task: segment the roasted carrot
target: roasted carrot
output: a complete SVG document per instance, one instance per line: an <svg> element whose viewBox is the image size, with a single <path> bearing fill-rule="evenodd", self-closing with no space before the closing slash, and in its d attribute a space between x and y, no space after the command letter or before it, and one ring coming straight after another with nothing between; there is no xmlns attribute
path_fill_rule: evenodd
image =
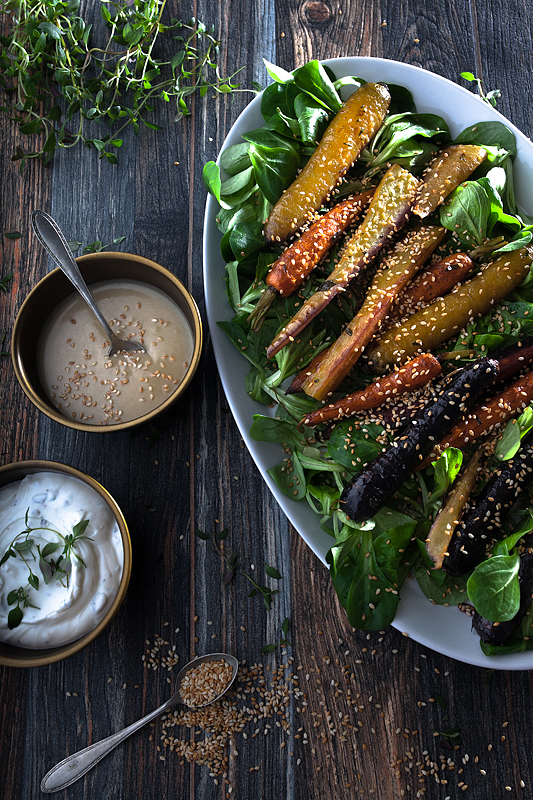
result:
<svg viewBox="0 0 533 800"><path fill-rule="evenodd" d="M441 389L411 420L400 436L364 467L343 490L340 499L341 509L356 522L371 519L395 493L410 474L415 471L430 449L432 438L442 439L453 426L454 417L459 417L473 407L477 398L485 393L489 385L497 380L499 372L498 362L488 358L481 358L450 377Z"/></svg>
<svg viewBox="0 0 533 800"><path fill-rule="evenodd" d="M397 370L371 383L364 389L349 395L342 399L318 409L308 414L301 422L307 426L312 427L322 422L341 419L355 414L361 411L371 409L379 406L391 399L420 388L428 383L441 373L441 365L438 359L430 353L423 354L408 362Z"/></svg>
<svg viewBox="0 0 533 800"><path fill-rule="evenodd" d="M264 234L267 241L284 241L309 220L310 216L320 208L382 124L390 102L390 93L384 84L367 83L354 92L331 121L312 156L293 182L278 200L265 223Z"/></svg>
<svg viewBox="0 0 533 800"><path fill-rule="evenodd" d="M318 366L315 370L310 370L303 388L305 393L319 400L326 400L351 370L366 346L379 329L396 297L401 292L432 253L445 234L445 230L437 226L426 226L422 225L415 228L400 242L396 246L374 278L370 289L360 310L345 327L336 341L323 353Z"/></svg>
<svg viewBox="0 0 533 800"><path fill-rule="evenodd" d="M464 575L480 563L492 539L502 535L502 518L504 513L513 506L519 496L526 488L531 479L533 468L533 441L530 437L522 443L517 454L492 475L481 491L471 503L448 547L448 551L443 563L444 570L453 575Z"/></svg>
<svg viewBox="0 0 533 800"><path fill-rule="evenodd" d="M520 340L516 343L506 347L496 350L493 354L498 360L500 368L500 380L504 381L516 375L523 370L523 368L533 362L533 337L531 336Z"/></svg>
<svg viewBox="0 0 533 800"><path fill-rule="evenodd" d="M473 173L476 168L487 158L487 151L480 146L465 144L453 145L438 153L426 170L423 182L418 191L417 198L413 208L414 213L424 219L440 205L448 195Z"/></svg>
<svg viewBox="0 0 533 800"><path fill-rule="evenodd" d="M271 304L277 295L290 296L325 256L339 237L356 219L370 201L374 193L374 188L340 202L327 212L286 249L272 266L266 279L267 288L248 318L253 331L258 331Z"/></svg>
<svg viewBox="0 0 533 800"><path fill-rule="evenodd" d="M450 291L460 282L464 280L474 267L474 262L469 256L463 253L459 253L447 257L429 266L420 272L402 294L397 304L391 310L388 316L389 320L397 319L413 312L419 308L432 302L438 297L442 296Z"/></svg>
<svg viewBox="0 0 533 800"><path fill-rule="evenodd" d="M463 511L477 481L479 470L479 463L484 449L480 448L473 455L451 491L444 504L437 515L431 527L426 543L427 553L434 563L434 569L440 569L447 554L448 546L459 522Z"/></svg>
<svg viewBox="0 0 533 800"><path fill-rule="evenodd" d="M339 292L344 291L349 282L373 259L391 236L403 226L410 216L412 204L419 181L412 175L398 165L393 165L386 173L375 192L364 220L343 250L338 263L326 282L312 295L305 302L288 324L284 326L267 349L267 357L270 358L292 340L318 313L320 313Z"/></svg>
<svg viewBox="0 0 533 800"><path fill-rule="evenodd" d="M487 402L478 407L467 417L452 429L446 439L440 442L420 467L428 466L432 462L448 447L464 448L484 434L503 424L509 419L517 415L528 405L533 401L533 373L529 372L525 376L521 377L510 386Z"/></svg>
<svg viewBox="0 0 533 800"><path fill-rule="evenodd" d="M403 363L418 353L430 351L459 333L462 328L487 312L513 289L521 283L529 272L533 257L533 250L524 247L519 250L504 254L486 266L480 273L425 308L412 314L405 323L396 325L376 337L367 350L367 354L375 372L381 374L394 364Z"/></svg>

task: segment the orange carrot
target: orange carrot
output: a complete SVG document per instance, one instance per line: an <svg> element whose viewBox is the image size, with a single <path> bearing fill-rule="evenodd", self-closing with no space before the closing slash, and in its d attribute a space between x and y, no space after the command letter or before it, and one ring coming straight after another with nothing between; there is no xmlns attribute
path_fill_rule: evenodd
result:
<svg viewBox="0 0 533 800"><path fill-rule="evenodd" d="M298 311L279 333L267 349L267 357L271 358L305 328L309 322L329 304L367 264L369 264L390 238L396 232L404 225L411 215L412 204L419 182L413 175L395 163L388 169L375 192L364 220L343 249L339 261L330 276L315 293L308 298Z"/></svg>
<svg viewBox="0 0 533 800"><path fill-rule="evenodd" d="M470 257L462 252L447 257L421 271L401 295L397 304L389 314L389 319L395 319L413 312L422 306L430 303L438 297L447 293L470 273L474 267L474 263Z"/></svg>
<svg viewBox="0 0 533 800"><path fill-rule="evenodd" d="M446 232L442 227L418 225L402 241L397 244L379 272L375 276L361 309L345 327L335 342L325 351L317 369L310 370L306 381L302 388L309 395L319 400L328 398L350 371L371 339L377 332L385 319L392 304L441 241Z"/></svg>
<svg viewBox="0 0 533 800"><path fill-rule="evenodd" d="M420 355L408 362L397 370L371 383L363 390L358 391L342 399L311 412L301 421L304 425L312 427L322 422L341 419L361 411L377 407L391 399L424 386L441 373L441 366L439 360L430 353Z"/></svg>
<svg viewBox="0 0 533 800"><path fill-rule="evenodd" d="M266 280L268 286L248 318L253 331L257 332L261 327L269 307L278 294L284 297L290 296L325 256L339 237L357 218L365 206L370 202L375 190L371 189L358 195L352 196L334 206L321 217L292 244L286 249L272 266Z"/></svg>
<svg viewBox="0 0 533 800"><path fill-rule="evenodd" d="M352 196L336 205L306 231L289 247L284 252L271 268L266 283L284 296L289 296L296 290L328 251L338 237L357 217L365 206L370 202L375 190L371 189L356 196Z"/></svg>
<svg viewBox="0 0 533 800"><path fill-rule="evenodd" d="M525 376L521 377L499 394L495 396L489 401L479 407L453 428L449 435L441 442L436 447L420 466L422 468L432 462L448 447L463 448L482 435L491 431L519 413L533 401L533 372L529 372Z"/></svg>

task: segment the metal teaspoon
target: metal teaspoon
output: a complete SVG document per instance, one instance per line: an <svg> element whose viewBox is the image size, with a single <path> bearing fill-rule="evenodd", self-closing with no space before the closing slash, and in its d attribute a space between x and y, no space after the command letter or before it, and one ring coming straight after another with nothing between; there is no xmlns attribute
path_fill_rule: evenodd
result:
<svg viewBox="0 0 533 800"><path fill-rule="evenodd" d="M146 716L122 730L67 757L52 768L43 778L40 787L43 793L52 793L66 788L84 775L110 752L121 742L143 726L179 703L186 705L181 695L181 686L186 673L204 662L225 660L232 668L232 676L224 690L211 700L199 706L193 707L196 709L205 707L219 699L228 691L234 681L237 674L239 663L234 656L222 653L213 653L196 658L183 667L177 677L177 689L171 698Z"/></svg>
<svg viewBox="0 0 533 800"><path fill-rule="evenodd" d="M111 346L108 353L109 357L119 352L147 352L145 347L139 342L132 340L124 340L115 335L102 313L82 276L73 254L61 230L53 218L44 211L37 210L32 213L32 224L36 235L42 245L72 283L87 303L101 324L110 340Z"/></svg>

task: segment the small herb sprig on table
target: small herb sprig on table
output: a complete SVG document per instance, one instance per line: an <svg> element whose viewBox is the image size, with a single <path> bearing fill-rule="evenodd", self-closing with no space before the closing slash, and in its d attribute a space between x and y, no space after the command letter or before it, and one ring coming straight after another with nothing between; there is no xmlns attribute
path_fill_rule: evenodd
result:
<svg viewBox="0 0 533 800"><path fill-rule="evenodd" d="M225 585L232 580L237 570L240 566L240 558L238 553L234 551L227 556L220 547L219 542L224 540L227 536L228 532L225 528L217 533L216 528L216 521L213 524L213 532L210 534L200 530L196 529L195 534L198 538L204 541L210 541L216 551L224 561L225 567L222 581ZM278 593L278 590L259 584L248 574L242 571L243 576L251 583L253 587L249 593L249 597L260 595L267 610L271 610L273 596ZM267 576L276 580L282 580L282 575L274 566L270 566L265 563L265 572Z"/></svg>
<svg viewBox="0 0 533 800"><path fill-rule="evenodd" d="M254 588L249 593L248 597L253 597L258 594L262 597L265 607L269 610L271 609L272 605L273 596L278 593L278 590L273 590L266 586L261 585L257 583L247 574L243 572L243 574L250 582ZM283 577L275 567L269 566L265 563L265 572L268 576L277 580L279 580Z"/></svg>
<svg viewBox="0 0 533 800"><path fill-rule="evenodd" d="M113 245L121 244L125 240L126 236L121 236L113 239L112 243L105 245L99 239L93 242L84 246L82 250L82 255L101 252ZM68 243L71 250L76 254L82 247L82 242L76 241L69 241Z"/></svg>
<svg viewBox="0 0 533 800"><path fill-rule="evenodd" d="M225 528L220 531L216 532L216 521L213 521L213 533L207 533L198 529L195 530L196 537L204 541L210 541L216 551L222 559L225 565L222 581L225 585L231 582L239 566L240 558L237 551L233 551L228 555L225 554L219 544L219 543L227 538L228 530Z"/></svg>
<svg viewBox="0 0 533 800"><path fill-rule="evenodd" d="M8 615L8 628L12 629L18 626L23 618L23 609L30 607L39 608L30 602L28 589L40 590L40 578L32 569L30 559L37 563L46 586L54 579L68 589L73 557L84 569L87 565L76 551L78 543L85 540L93 541L85 532L90 520L82 520L73 526L72 533L65 535L53 528L41 526L32 527L29 523L29 507L25 516L25 529L14 537L0 560L0 567L10 558L21 558L28 569L28 577L27 584L9 592L7 598L8 605L15 605ZM37 531L45 531L56 534L60 538L60 542L49 542L42 546L36 542L30 535ZM58 557L51 558L61 547Z"/></svg>
<svg viewBox="0 0 533 800"><path fill-rule="evenodd" d="M175 122L190 113L186 99L197 91L203 97L209 89L217 93L232 93L237 87L233 75L226 79L220 76L215 60L219 43L204 24L194 19L187 23L173 19L167 25L161 22L166 0L103 0L98 7L108 29L107 40L102 46L92 42L92 25L79 15L80 0L0 0L0 12L11 15L11 29L8 35L0 37L0 84L12 101L0 109L17 121L21 133L27 135L43 135L44 143L32 152L17 146L12 160L21 160L21 168L28 159L39 158L49 161L57 147L70 148L80 143L94 148L111 163L117 163L116 151L122 144L121 134L129 125L138 134L141 124L153 129L160 127L148 121L154 99L176 100ZM168 62L157 57L157 41L160 34L169 35L179 44ZM91 122L106 122L110 132L102 137L87 132L87 125Z"/></svg>

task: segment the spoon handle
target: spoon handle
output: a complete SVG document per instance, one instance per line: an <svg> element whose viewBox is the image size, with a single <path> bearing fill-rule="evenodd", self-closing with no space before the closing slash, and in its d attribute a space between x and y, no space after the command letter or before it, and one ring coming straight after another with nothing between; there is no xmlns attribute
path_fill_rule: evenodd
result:
<svg viewBox="0 0 533 800"><path fill-rule="evenodd" d="M51 793L61 790L69 786L83 776L119 744L129 736L162 713L176 704L175 698L171 698L159 707L139 720L122 730L67 757L52 768L43 778L40 787L42 792Z"/></svg>
<svg viewBox="0 0 533 800"><path fill-rule="evenodd" d="M114 335L107 321L101 312L83 278L69 246L61 230L53 218L44 211L37 210L32 213L32 223L36 235L42 245L72 283L97 317L109 337L113 337Z"/></svg>

